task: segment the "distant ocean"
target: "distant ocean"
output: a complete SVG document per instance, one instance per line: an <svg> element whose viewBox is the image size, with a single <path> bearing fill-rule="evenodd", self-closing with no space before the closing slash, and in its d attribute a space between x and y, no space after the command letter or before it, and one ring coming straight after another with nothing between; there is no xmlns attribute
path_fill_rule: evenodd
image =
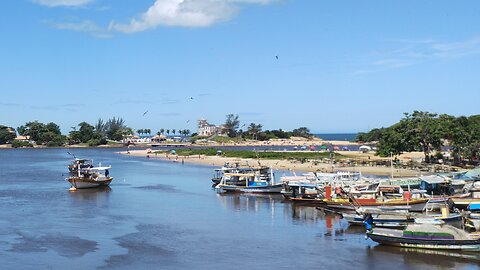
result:
<svg viewBox="0 0 480 270"><path fill-rule="evenodd" d="M314 134L315 136L320 138L324 140L347 141L355 141L355 140L357 133L323 133L321 134Z"/></svg>

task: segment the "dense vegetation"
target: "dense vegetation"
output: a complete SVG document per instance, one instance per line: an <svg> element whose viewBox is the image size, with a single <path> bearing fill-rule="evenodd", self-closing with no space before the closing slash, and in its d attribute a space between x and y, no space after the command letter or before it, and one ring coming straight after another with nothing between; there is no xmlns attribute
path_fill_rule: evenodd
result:
<svg viewBox="0 0 480 270"><path fill-rule="evenodd" d="M294 159L298 160L307 159L318 159L329 158L334 157L339 159L346 157L339 154L332 155L332 153L328 152L297 152L263 151L239 150L221 150L214 148L209 148L207 149L180 149L176 150L176 154L182 156L202 155L211 156L219 155L220 154L225 157L245 158L276 159Z"/></svg>
<svg viewBox="0 0 480 270"><path fill-rule="evenodd" d="M359 133L356 140L365 142L378 141L377 148L377 154L381 156L387 156L391 153L395 155L405 152L418 151L422 151L425 155L425 160L428 164L432 159L434 152L440 150L442 146L450 146L452 150L454 161L466 160L470 162L477 162L480 149L480 115L476 115L467 117L463 116L457 117L445 114L440 114L418 111L411 113L405 113L404 117L398 123L386 128L374 129L367 133Z"/></svg>
<svg viewBox="0 0 480 270"><path fill-rule="evenodd" d="M38 145L45 145L51 147L61 146L65 144L67 140L65 136L61 134L60 127L56 124L52 122L46 124L36 121L28 122L24 125L20 126L17 130L20 135L25 136L29 136L30 140L35 142Z"/></svg>
<svg viewBox="0 0 480 270"><path fill-rule="evenodd" d="M15 129L0 125L0 144L11 143L12 147L31 147L35 144L50 147L58 147L67 144L78 144L83 143L93 147L102 144L107 144L107 140L120 141L127 135L133 134L132 129L126 126L123 119L114 117L105 122L100 118L95 126L82 121L77 127L72 127L73 130L66 136L62 135L59 126L52 122L45 124L38 121L34 121L28 122L24 125L18 127L15 133ZM15 140L17 133L22 136L26 136L26 140Z"/></svg>
<svg viewBox="0 0 480 270"><path fill-rule="evenodd" d="M16 134L14 129L13 128L1 125L0 126L0 144L4 144L12 142L16 137Z"/></svg>

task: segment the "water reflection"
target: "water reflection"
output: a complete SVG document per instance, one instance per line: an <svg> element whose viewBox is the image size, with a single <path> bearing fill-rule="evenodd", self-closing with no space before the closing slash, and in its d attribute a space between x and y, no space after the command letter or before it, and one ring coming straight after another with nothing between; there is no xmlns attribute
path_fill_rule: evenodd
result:
<svg viewBox="0 0 480 270"><path fill-rule="evenodd" d="M75 201L81 200L84 201L94 201L98 204L101 204L108 203L108 199L110 194L113 190L108 186L105 186L101 187L85 189L78 189L74 191L69 191L70 197Z"/></svg>
<svg viewBox="0 0 480 270"><path fill-rule="evenodd" d="M464 266L463 264L470 264L474 262L480 263L480 253L462 252L443 250L417 249L413 248L404 248L381 245L377 245L372 248L367 250L368 253L374 252L375 256L390 255L403 256L403 260L406 266L407 265L418 267L418 266L425 265L446 268L444 267L453 268L458 268Z"/></svg>
<svg viewBox="0 0 480 270"><path fill-rule="evenodd" d="M221 194L217 194L217 197L221 203L225 208L229 208L235 211L259 212L261 210L265 210L274 211L275 205L278 204L283 204L284 202L283 196L279 194L265 194L233 193L223 193Z"/></svg>

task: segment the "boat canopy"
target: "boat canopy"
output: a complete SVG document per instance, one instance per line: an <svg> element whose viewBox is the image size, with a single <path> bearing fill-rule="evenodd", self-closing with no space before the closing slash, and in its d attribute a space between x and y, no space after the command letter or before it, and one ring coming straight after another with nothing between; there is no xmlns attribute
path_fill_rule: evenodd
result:
<svg viewBox="0 0 480 270"><path fill-rule="evenodd" d="M111 169L111 166L106 166L108 167L97 167L87 168L84 170L95 170L99 171L102 170L106 170Z"/></svg>
<svg viewBox="0 0 480 270"><path fill-rule="evenodd" d="M430 175L432 176L424 176L420 177L420 180L425 182L429 184L441 184L446 182L446 181L443 177L435 175Z"/></svg>

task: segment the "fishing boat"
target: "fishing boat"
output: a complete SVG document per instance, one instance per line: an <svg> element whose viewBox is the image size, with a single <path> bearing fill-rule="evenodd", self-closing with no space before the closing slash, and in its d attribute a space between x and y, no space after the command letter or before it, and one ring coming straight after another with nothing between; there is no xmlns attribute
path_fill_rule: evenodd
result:
<svg viewBox="0 0 480 270"><path fill-rule="evenodd" d="M367 237L380 244L410 248L433 249L458 250L467 251L480 251L480 239L473 236L462 230L446 224L409 224L406 228L401 230L397 229L375 228L367 233Z"/></svg>
<svg viewBox="0 0 480 270"><path fill-rule="evenodd" d="M231 177L233 173L233 175L236 173L258 173L262 179L267 179L270 177L269 168L264 166L254 167L248 167L244 168L240 167L238 163L236 163L232 166L227 162L221 168L215 169L212 179L213 184L218 185L224 176L227 179L224 179L226 183L240 186L245 186L245 179L237 177ZM226 172L228 174L225 176Z"/></svg>
<svg viewBox="0 0 480 270"><path fill-rule="evenodd" d="M355 211L356 208L361 207L399 207L416 212L422 212L430 198L420 197L424 195L422 192L405 191L399 186L392 186L378 185L373 189L358 191L354 191L339 193L337 190L332 197L332 188L327 186L326 189L324 202L326 206L337 211Z"/></svg>
<svg viewBox="0 0 480 270"><path fill-rule="evenodd" d="M269 169L271 177L264 179L261 174L257 172L243 173L225 173L221 180L219 184L215 186L215 190L220 193L227 192L234 192L257 193L280 193L283 187L282 183L274 184L273 170ZM240 186L232 184L227 183L225 179L230 179L236 177L240 179L244 179L245 183L245 186Z"/></svg>
<svg viewBox="0 0 480 270"><path fill-rule="evenodd" d="M104 186L108 186L111 182L113 178L109 176L109 171L111 168L111 166L101 166L101 163L98 167L93 166L93 162L86 162L87 160L76 159L67 167L69 168L70 176L64 180L68 181L71 184L72 188L77 189L92 188Z"/></svg>
<svg viewBox="0 0 480 270"><path fill-rule="evenodd" d="M462 222L462 214L458 213L450 213L448 207L443 207L441 213L416 213L408 211L408 209L371 208L361 208L357 209L356 213L342 213L343 218L347 220L352 225L364 225L364 215L369 213L372 217L372 222L375 227L400 228L403 228L409 224L416 222L420 222L424 223L429 222L440 222L458 225Z"/></svg>

